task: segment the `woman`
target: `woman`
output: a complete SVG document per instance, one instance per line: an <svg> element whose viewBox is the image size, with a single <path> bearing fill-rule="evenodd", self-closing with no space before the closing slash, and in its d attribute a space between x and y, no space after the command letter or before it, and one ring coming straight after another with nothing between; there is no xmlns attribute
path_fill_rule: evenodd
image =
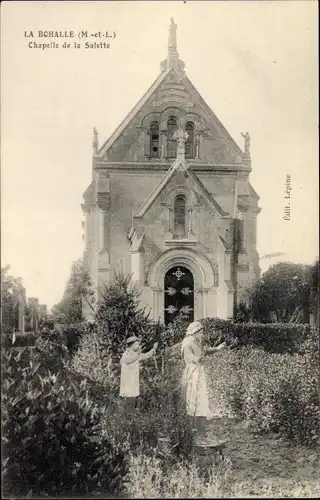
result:
<svg viewBox="0 0 320 500"><path fill-rule="evenodd" d="M195 423L199 441L205 441L205 428L206 420L210 418L210 414L207 388L204 369L202 363L202 358L204 354L202 346L203 338L203 329L202 325L198 320L188 325L185 338L182 343L182 354L185 364L182 380L182 386L184 393L187 414L195 419ZM220 350L227 345L223 343L217 347L209 349L211 353Z"/></svg>

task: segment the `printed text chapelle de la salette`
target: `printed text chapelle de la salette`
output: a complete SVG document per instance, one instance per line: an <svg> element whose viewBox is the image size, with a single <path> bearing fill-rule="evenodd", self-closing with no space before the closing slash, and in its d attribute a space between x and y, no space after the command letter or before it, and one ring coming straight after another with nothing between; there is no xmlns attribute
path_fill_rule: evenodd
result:
<svg viewBox="0 0 320 500"><path fill-rule="evenodd" d="M114 31L106 30L100 30L92 32L88 30L71 31L39 30L24 30L24 36L28 41L28 47L31 48L44 50L46 49L73 48L78 49L82 48L89 49L109 49L111 46L111 41L116 37L116 33Z"/></svg>

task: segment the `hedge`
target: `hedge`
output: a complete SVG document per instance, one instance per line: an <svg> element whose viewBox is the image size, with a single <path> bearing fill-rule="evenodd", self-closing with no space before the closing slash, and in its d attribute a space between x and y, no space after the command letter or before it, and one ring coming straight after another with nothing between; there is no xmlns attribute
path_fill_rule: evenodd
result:
<svg viewBox="0 0 320 500"><path fill-rule="evenodd" d="M33 332L28 332L24 333L3 333L1 336L1 345L3 348L20 347L27 347L34 346L38 335Z"/></svg>
<svg viewBox="0 0 320 500"><path fill-rule="evenodd" d="M268 352L277 353L298 353L302 354L307 351L319 349L319 327L306 324L292 324L288 323L284 324L276 323L269 324L251 323L235 323L229 320L225 320L214 318L206 318L202 320L206 342L213 347L224 340L228 344L236 343L237 347L251 346L257 348L261 348Z"/></svg>

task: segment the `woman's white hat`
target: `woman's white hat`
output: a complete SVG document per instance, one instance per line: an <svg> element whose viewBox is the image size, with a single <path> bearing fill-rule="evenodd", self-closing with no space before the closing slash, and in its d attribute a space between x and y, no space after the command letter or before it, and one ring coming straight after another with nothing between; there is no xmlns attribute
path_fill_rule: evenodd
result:
<svg viewBox="0 0 320 500"><path fill-rule="evenodd" d="M191 323L190 323L188 327L186 332L186 336L194 335L195 334L199 331L203 329L203 327L200 321L196 321Z"/></svg>

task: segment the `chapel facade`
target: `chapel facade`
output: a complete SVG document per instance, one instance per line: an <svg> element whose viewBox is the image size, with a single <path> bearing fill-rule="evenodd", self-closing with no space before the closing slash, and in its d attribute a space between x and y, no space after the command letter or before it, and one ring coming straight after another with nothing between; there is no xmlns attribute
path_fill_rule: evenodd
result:
<svg viewBox="0 0 320 500"><path fill-rule="evenodd" d="M251 166L249 133L243 134L245 147L242 151L197 91L187 76L177 50L176 24L171 20L167 58L162 62L160 75L138 103L106 142L99 147L97 133L94 128L92 167L92 181L84 194L84 235L85 243L84 262L98 299L100 290L112 280L115 270L130 275L140 290L142 305L150 309L152 318L168 324L182 311L192 320L208 317L233 318L236 303L247 301L247 288L260 277L259 258L256 246L256 224L259 198L249 181ZM83 300L83 314L88 319L92 319L92 308Z"/></svg>

